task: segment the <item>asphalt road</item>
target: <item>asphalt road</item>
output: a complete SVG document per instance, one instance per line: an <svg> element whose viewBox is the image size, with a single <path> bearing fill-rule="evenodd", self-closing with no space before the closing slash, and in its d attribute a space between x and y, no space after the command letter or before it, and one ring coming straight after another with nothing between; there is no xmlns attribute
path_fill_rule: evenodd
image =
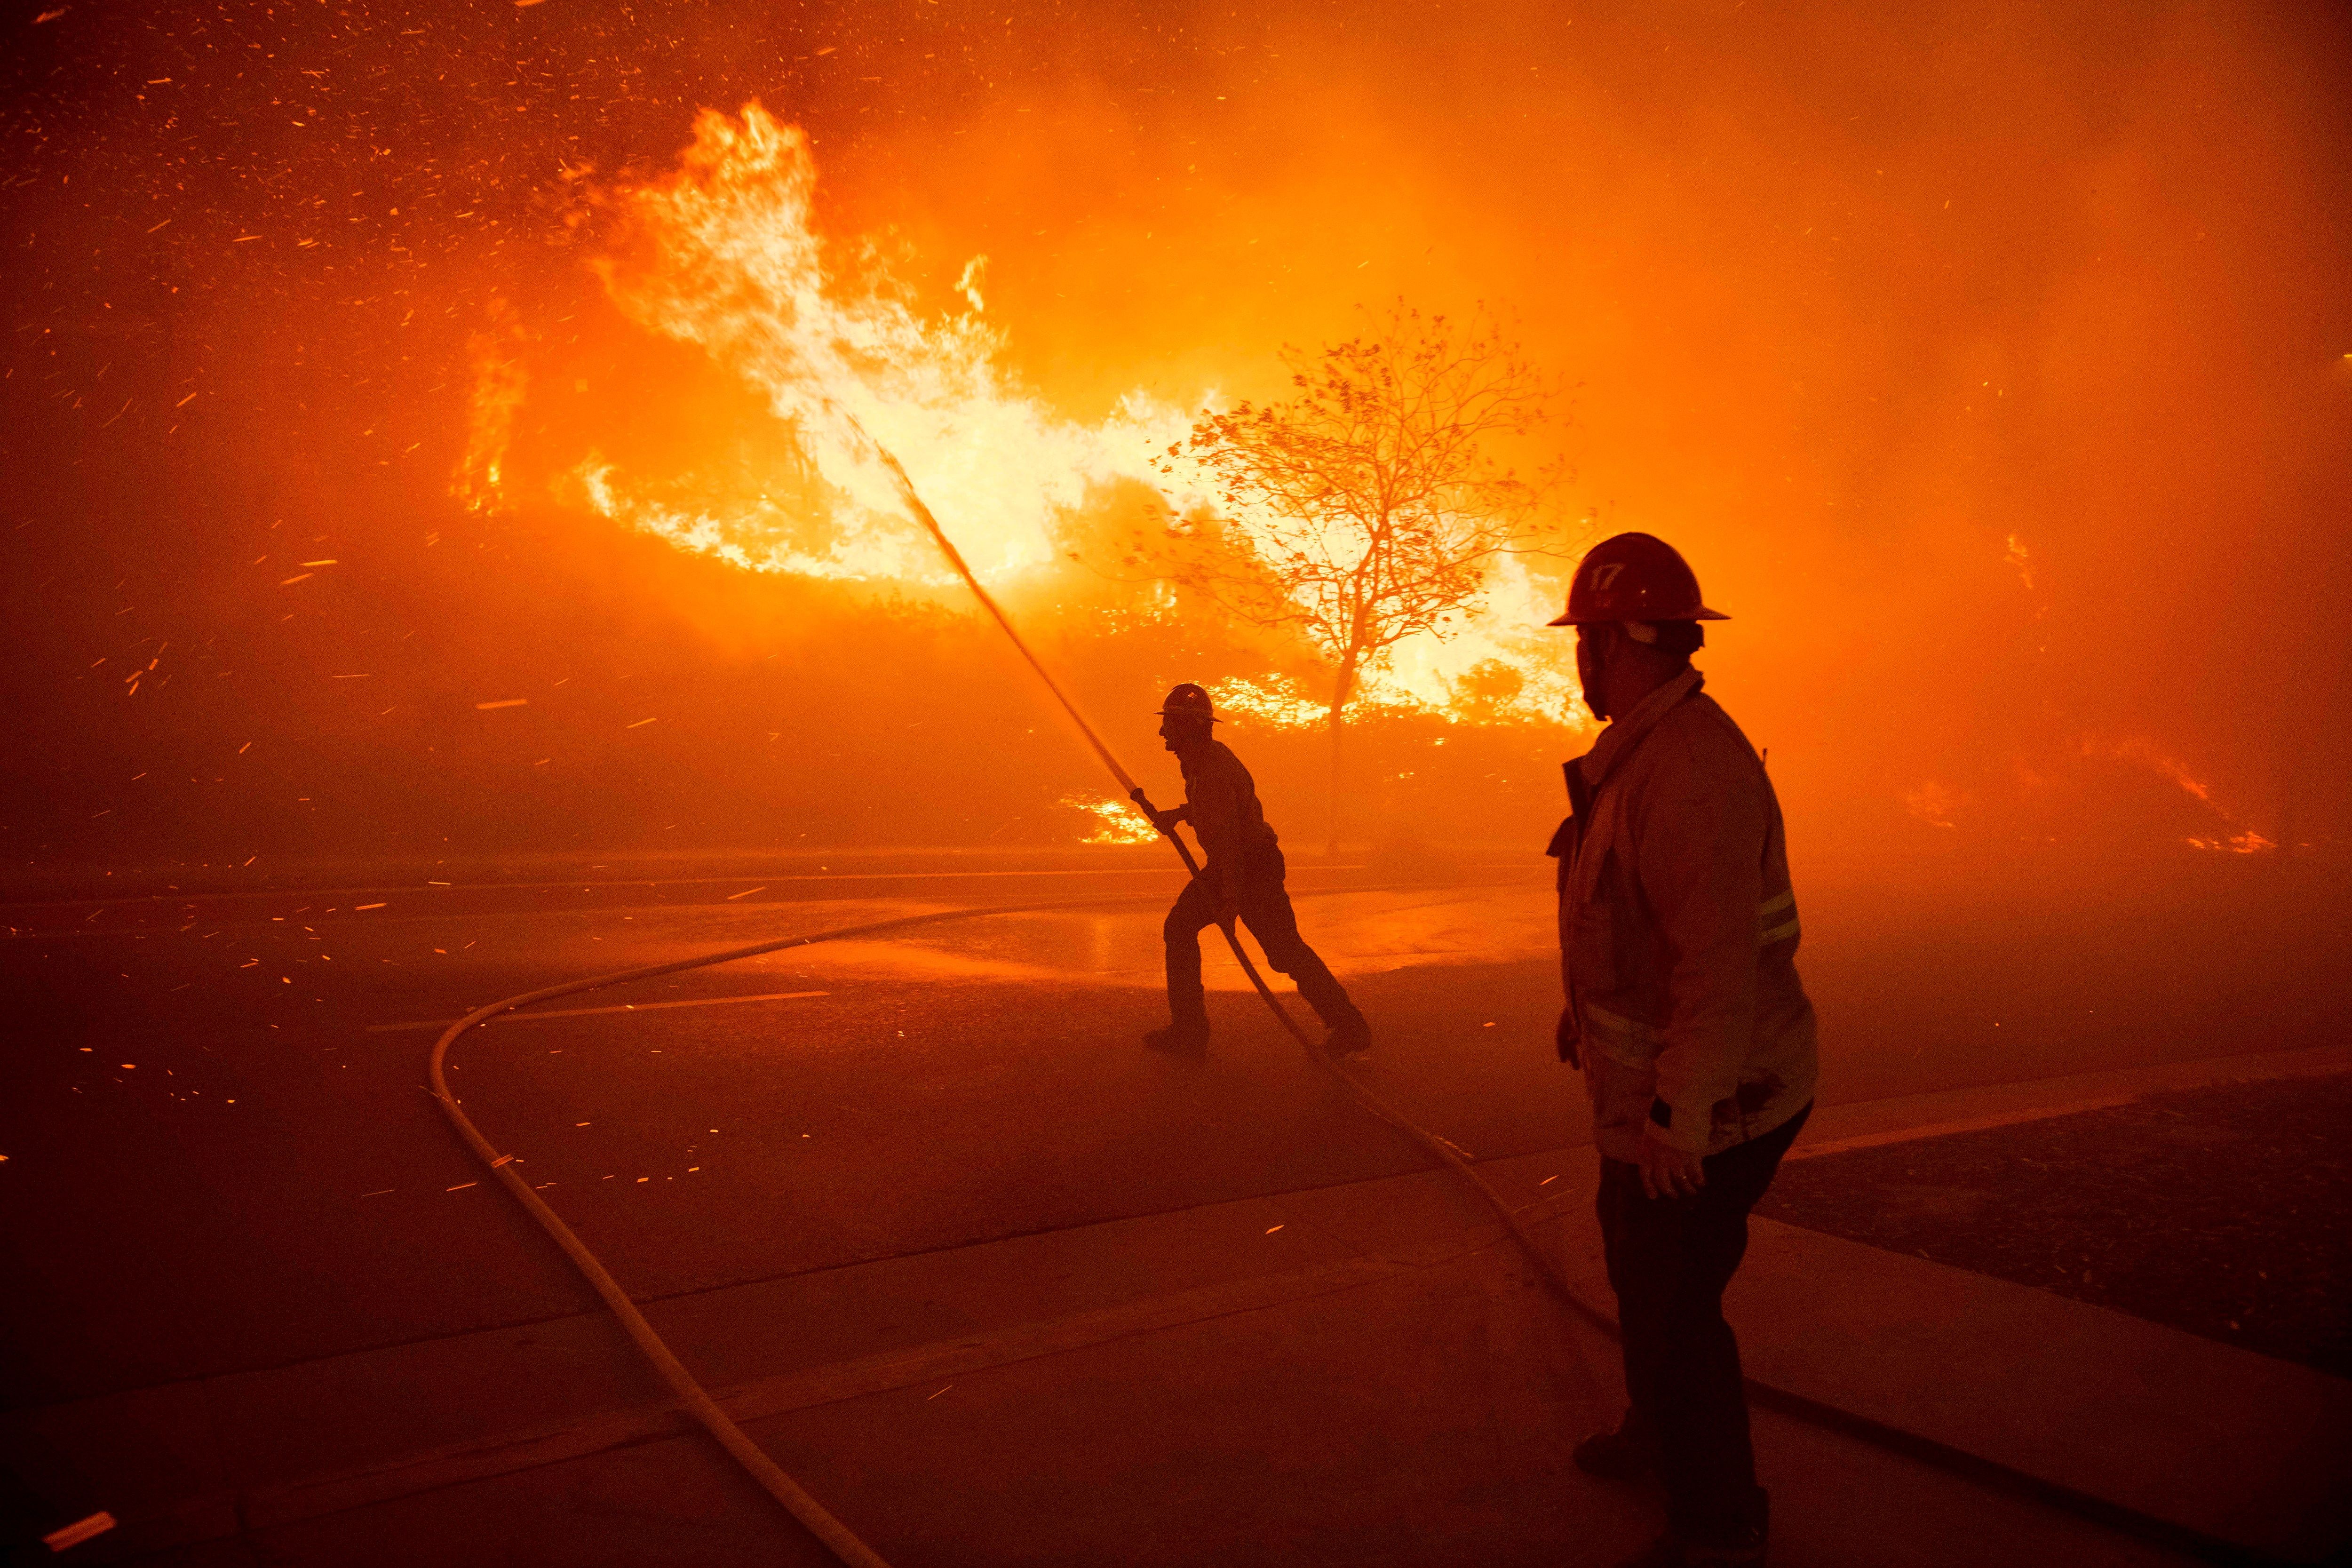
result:
<svg viewBox="0 0 2352 1568"><path fill-rule="evenodd" d="M232 882L45 890L0 910L10 1024L0 1060L0 1400L32 1405L586 1310L593 1299L460 1148L422 1083L430 1022L553 981L920 910L1089 896L1145 900L1094 910L989 917L884 942L805 949L550 1004L573 1016L497 1024L466 1037L453 1058L457 1092L635 1295L646 1297L1418 1168L1420 1154L1349 1103L1243 991L1213 995L1217 1039L1197 1058L1145 1051L1135 1037L1156 1021L1157 909L1174 879L1124 860L1097 873L929 878L912 861L873 881L821 873L627 877L584 865L534 878L398 874L240 892ZM1806 892L1804 969L1823 1015L1827 1102L2338 1040L2352 1009L2345 881L2335 870L2202 858L2155 866L1845 870ZM1381 1092L1481 1157L1580 1142L1582 1087L1550 1051L1557 994L1540 862L1456 871L1500 886L1407 889L1303 899L1302 923L1354 986L1381 1041L1365 1072ZM1296 888L1363 883L1374 872L1300 870Z"/></svg>

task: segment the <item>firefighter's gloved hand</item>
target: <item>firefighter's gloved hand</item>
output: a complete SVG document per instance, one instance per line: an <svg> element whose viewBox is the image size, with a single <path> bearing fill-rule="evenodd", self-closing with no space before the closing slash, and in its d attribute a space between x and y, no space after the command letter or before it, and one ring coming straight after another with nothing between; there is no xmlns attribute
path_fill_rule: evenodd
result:
<svg viewBox="0 0 2352 1568"><path fill-rule="evenodd" d="M1581 1066L1579 1044L1580 1029L1572 1006L1563 1008L1556 1024L1555 1039L1560 1059L1573 1068L1580 1070Z"/></svg>

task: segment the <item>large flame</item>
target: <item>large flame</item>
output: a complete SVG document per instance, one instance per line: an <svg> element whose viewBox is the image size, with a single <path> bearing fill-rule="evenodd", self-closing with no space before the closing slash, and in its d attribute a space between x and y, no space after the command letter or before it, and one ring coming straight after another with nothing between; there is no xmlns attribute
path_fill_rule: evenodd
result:
<svg viewBox="0 0 2352 1568"><path fill-rule="evenodd" d="M1131 392L1097 425L1061 416L1003 365L1003 337L981 319L983 258L967 264L955 289L969 309L936 319L918 312L910 291L869 256L837 268L814 222L815 164L807 136L752 103L737 118L705 110L676 169L612 194L620 218L615 245L596 264L609 299L633 323L695 347L758 392L802 468L785 483L720 489L634 474L594 449L558 479L559 492L601 515L746 569L846 581L944 586L953 576L903 507L877 448L893 453L981 578L1013 584L1057 564L1079 541L1076 522L1123 484L1151 489L1172 517L1208 505L1212 486L1154 463L1189 427L1184 409ZM1498 562L1482 603L1451 636L1408 638L1367 673L1350 718L1408 710L1472 723L1590 724L1573 697L1542 587L1517 558ZM507 442L530 380L514 330L477 339L471 436L455 489L475 507L497 504L511 485ZM1327 713L1298 683L1270 676L1226 682L1227 701L1276 728L1324 723ZM1171 595L1157 584L1112 585L1127 610L1165 613ZM1252 518L1233 518L1238 538L1254 537Z"/></svg>
<svg viewBox="0 0 2352 1568"><path fill-rule="evenodd" d="M1183 413L1133 395L1104 424L1089 426L1057 416L1001 367L1001 337L978 317L977 266L966 268L963 294L973 309L940 321L920 317L884 271L836 277L812 217L815 167L806 135L751 104L739 120L706 110L675 172L625 193L626 242L599 265L611 300L635 322L697 346L758 390L816 473L826 525L812 534L790 505L755 495L722 510L681 511L646 495L598 457L577 470L589 501L605 514L743 566L819 576L940 583L950 574L907 515L874 450L877 443L896 455L981 577L997 582L1046 565L1060 554L1060 522L1116 480L1150 483L1149 453L1183 431Z"/></svg>

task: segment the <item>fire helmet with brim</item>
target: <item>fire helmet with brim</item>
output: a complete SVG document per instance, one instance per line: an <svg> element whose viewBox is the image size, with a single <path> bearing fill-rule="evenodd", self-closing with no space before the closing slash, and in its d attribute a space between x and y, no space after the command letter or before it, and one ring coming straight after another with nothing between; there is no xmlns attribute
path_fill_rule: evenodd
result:
<svg viewBox="0 0 2352 1568"><path fill-rule="evenodd" d="M1596 543L1584 556L1572 581L1565 613L1548 625L1565 626L1601 622L1660 622L1719 620L1730 617L1704 605L1695 574L1673 546L1648 533L1627 531Z"/></svg>
<svg viewBox="0 0 2352 1568"><path fill-rule="evenodd" d="M1181 683L1169 691L1159 712L1162 716L1178 716L1191 718L1213 724L1216 721L1211 698L1204 689L1193 683Z"/></svg>

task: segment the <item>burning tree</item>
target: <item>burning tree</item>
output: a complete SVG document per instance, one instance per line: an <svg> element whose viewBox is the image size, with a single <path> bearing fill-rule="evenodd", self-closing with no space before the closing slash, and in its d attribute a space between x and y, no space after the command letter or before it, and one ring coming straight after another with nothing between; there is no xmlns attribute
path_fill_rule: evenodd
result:
<svg viewBox="0 0 2352 1568"><path fill-rule="evenodd" d="M1254 626L1296 628L1329 665L1330 849L1337 853L1341 826L1343 714L1361 679L1397 642L1421 632L1444 637L1473 610L1501 556L1556 552L1566 541L1549 505L1562 470L1554 464L1524 479L1487 450L1497 438L1520 437L1545 420L1550 384L1484 316L1465 327L1397 305L1370 331L1311 354L1287 347L1282 353L1296 395L1285 401L1205 414L1159 461L1160 471L1214 495L1221 506L1171 527L1164 555L1170 577Z"/></svg>

